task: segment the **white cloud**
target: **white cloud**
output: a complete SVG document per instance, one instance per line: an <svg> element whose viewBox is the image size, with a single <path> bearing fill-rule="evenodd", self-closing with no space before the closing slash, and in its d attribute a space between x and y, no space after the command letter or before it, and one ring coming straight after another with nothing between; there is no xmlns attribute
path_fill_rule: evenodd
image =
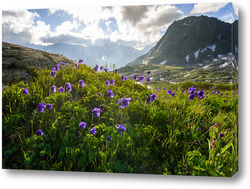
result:
<svg viewBox="0 0 250 189"><path fill-rule="evenodd" d="M38 45L44 45L44 40L48 44L59 42L82 45L86 46L91 44L100 43L100 40L109 40L112 42L118 42L124 45L133 46L134 48L141 49L148 45L155 44L162 36L162 31L166 31L168 27L173 21L178 20L184 17L184 13L174 6L168 5L152 5L150 6L126 6L104 7L96 7L98 6L76 8L72 9L49 9L49 16L53 14L58 14L62 15L65 13L72 15L73 20L66 20L60 25L56 27L54 33L50 29L50 25L42 21L37 13L32 13L27 10L13 11L3 11L3 39L10 42L16 42L12 39L20 40L24 43L30 43Z"/></svg>
<svg viewBox="0 0 250 189"><path fill-rule="evenodd" d="M226 2L216 2L218 3L214 2L216 3L201 3L195 4L193 9L191 10L190 14L199 14L212 12L216 12L220 9L227 5L228 4L230 3Z"/></svg>
<svg viewBox="0 0 250 189"><path fill-rule="evenodd" d="M219 18L221 20L229 23L233 23L235 20L235 19L232 12L230 12L226 14Z"/></svg>
<svg viewBox="0 0 250 189"><path fill-rule="evenodd" d="M6 41L10 41L8 42L27 44L27 43L36 44L43 44L40 38L50 33L50 25L46 25L44 22L39 20L35 22L35 18L39 18L40 16L36 13L29 12L28 10L7 10L2 12L2 18L3 40Z"/></svg>
<svg viewBox="0 0 250 189"><path fill-rule="evenodd" d="M78 28L80 24L74 20L75 21L66 21L64 22L60 25L55 28L56 33L60 35L61 34L65 34L69 33L73 30Z"/></svg>
<svg viewBox="0 0 250 189"><path fill-rule="evenodd" d="M83 38L91 39L93 44L98 39L109 39L114 42L123 41L123 45L131 45L136 48L140 49L147 45L149 45L157 42L162 36L159 31L167 28L173 21L184 17L184 14L178 9L174 6L169 5L155 6L126 6L104 7L82 7L78 9L62 9L67 13L72 15L74 19L84 22L86 26L81 32ZM99 25L100 21L103 20L106 22L106 26L109 26L111 23L110 18L115 18L118 30L113 31L108 27L108 33L104 32ZM63 11L60 9L51 9L49 13L54 14L58 11Z"/></svg>

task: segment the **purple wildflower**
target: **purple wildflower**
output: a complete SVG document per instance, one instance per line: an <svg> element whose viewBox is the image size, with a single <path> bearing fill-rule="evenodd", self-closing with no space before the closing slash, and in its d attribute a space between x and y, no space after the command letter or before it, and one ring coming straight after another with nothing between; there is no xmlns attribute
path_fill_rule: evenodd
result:
<svg viewBox="0 0 250 189"><path fill-rule="evenodd" d="M109 81L110 85L114 85L115 83L115 81L116 80L112 79Z"/></svg>
<svg viewBox="0 0 250 189"><path fill-rule="evenodd" d="M133 77L134 80L137 80L138 76L136 73Z"/></svg>
<svg viewBox="0 0 250 189"><path fill-rule="evenodd" d="M55 77L56 76L56 72L55 71L51 71L50 75L52 76L50 77Z"/></svg>
<svg viewBox="0 0 250 189"><path fill-rule="evenodd" d="M214 90L216 90L216 87L213 87Z"/></svg>
<svg viewBox="0 0 250 189"><path fill-rule="evenodd" d="M147 71L147 74L150 75L151 73L151 71Z"/></svg>
<svg viewBox="0 0 250 189"><path fill-rule="evenodd" d="M170 94L174 97L176 96L176 93L174 93Z"/></svg>
<svg viewBox="0 0 250 189"><path fill-rule="evenodd" d="M108 136L105 138L109 141L111 141L113 139L109 136Z"/></svg>
<svg viewBox="0 0 250 189"><path fill-rule="evenodd" d="M96 132L95 127L94 127L90 129L89 132L94 135L96 134Z"/></svg>
<svg viewBox="0 0 250 189"><path fill-rule="evenodd" d="M123 134L123 131L127 130L126 129L124 124L120 124L122 125L117 125L118 132L121 134Z"/></svg>
<svg viewBox="0 0 250 189"><path fill-rule="evenodd" d="M52 92L56 92L56 86L52 86L51 88Z"/></svg>
<svg viewBox="0 0 250 189"><path fill-rule="evenodd" d="M70 83L67 83L66 82L65 87L69 93L72 89L72 87Z"/></svg>
<svg viewBox="0 0 250 189"><path fill-rule="evenodd" d="M115 73L118 73L118 69L115 69Z"/></svg>
<svg viewBox="0 0 250 189"><path fill-rule="evenodd" d="M43 112L46 107L45 103L40 103L38 106L38 112L41 113Z"/></svg>
<svg viewBox="0 0 250 189"><path fill-rule="evenodd" d="M220 94L220 91L217 91L216 94Z"/></svg>
<svg viewBox="0 0 250 189"><path fill-rule="evenodd" d="M143 75L139 77L139 80L142 81L145 79L145 76Z"/></svg>
<svg viewBox="0 0 250 189"><path fill-rule="evenodd" d="M108 68L104 68L104 70L107 74L109 70Z"/></svg>
<svg viewBox="0 0 250 189"><path fill-rule="evenodd" d="M65 62L60 62L60 65L65 65Z"/></svg>
<svg viewBox="0 0 250 189"><path fill-rule="evenodd" d="M152 100L150 96L149 95L146 99L147 102L150 103L152 102Z"/></svg>
<svg viewBox="0 0 250 189"><path fill-rule="evenodd" d="M121 79L122 81L127 80L127 79L125 75L121 75Z"/></svg>
<svg viewBox="0 0 250 189"><path fill-rule="evenodd" d="M172 91L171 90L167 90L167 94L171 95L172 93Z"/></svg>
<svg viewBox="0 0 250 189"><path fill-rule="evenodd" d="M60 70L60 65L58 63L55 67L55 70L58 71Z"/></svg>
<svg viewBox="0 0 250 189"><path fill-rule="evenodd" d="M37 136L38 135L42 135L41 136L45 133L43 133L42 129L40 129L36 131Z"/></svg>
<svg viewBox="0 0 250 189"><path fill-rule="evenodd" d="M196 90L196 88L192 86L192 87L188 89L189 94L194 94Z"/></svg>
<svg viewBox="0 0 250 189"><path fill-rule="evenodd" d="M75 63L75 68L79 67L78 66L78 63L76 61Z"/></svg>
<svg viewBox="0 0 250 189"><path fill-rule="evenodd" d="M199 126L198 131L201 131L203 129L200 127Z"/></svg>
<svg viewBox="0 0 250 189"><path fill-rule="evenodd" d="M225 135L223 133L219 133L219 136L222 137Z"/></svg>
<svg viewBox="0 0 250 189"><path fill-rule="evenodd" d="M81 87L84 87L85 85L83 80L79 80L79 83Z"/></svg>
<svg viewBox="0 0 250 189"><path fill-rule="evenodd" d="M100 111L102 110L98 108L94 108L92 111L93 115L97 117L101 116L100 115Z"/></svg>
<svg viewBox="0 0 250 189"><path fill-rule="evenodd" d="M98 96L101 97L101 93L98 93Z"/></svg>
<svg viewBox="0 0 250 189"><path fill-rule="evenodd" d="M86 123L84 122L80 122L79 125L80 129L85 129L86 127Z"/></svg>
<svg viewBox="0 0 250 189"><path fill-rule="evenodd" d="M114 93L109 89L108 90L107 96L111 97L112 99L114 97Z"/></svg>
<svg viewBox="0 0 250 189"><path fill-rule="evenodd" d="M100 70L101 72L104 68L104 66L100 66Z"/></svg>
<svg viewBox="0 0 250 189"><path fill-rule="evenodd" d="M154 102L158 96L157 95L153 93L153 94L150 95L151 98Z"/></svg>
<svg viewBox="0 0 250 189"><path fill-rule="evenodd" d="M24 88L23 91L24 94L29 95L28 90L29 89Z"/></svg>
<svg viewBox="0 0 250 189"><path fill-rule="evenodd" d="M52 104L47 104L46 107L48 109L53 109L53 108Z"/></svg>
<svg viewBox="0 0 250 189"><path fill-rule="evenodd" d="M119 99L118 102L119 106L122 108L124 108L128 106L131 99L132 98L126 98L124 97L123 99Z"/></svg>
<svg viewBox="0 0 250 189"><path fill-rule="evenodd" d="M79 59L78 63L79 62L80 65L83 61L83 59Z"/></svg>
<svg viewBox="0 0 250 189"><path fill-rule="evenodd" d="M146 80L149 82L150 82L150 76L149 78L148 76Z"/></svg>
<svg viewBox="0 0 250 189"><path fill-rule="evenodd" d="M98 106L100 107L101 112L103 112L105 110L105 106L103 105Z"/></svg>
<svg viewBox="0 0 250 189"><path fill-rule="evenodd" d="M59 92L64 92L65 91L63 87L60 87L59 90Z"/></svg>
<svg viewBox="0 0 250 189"><path fill-rule="evenodd" d="M110 82L109 81L105 81L105 85L108 86L110 85Z"/></svg>
<svg viewBox="0 0 250 189"><path fill-rule="evenodd" d="M96 72L98 71L99 65L97 65L92 69Z"/></svg>
<svg viewBox="0 0 250 189"><path fill-rule="evenodd" d="M189 97L190 102L192 100L194 100L195 95L194 94L190 94Z"/></svg>
<svg viewBox="0 0 250 189"><path fill-rule="evenodd" d="M200 99L204 98L205 96L204 97L204 92L201 90L200 92L199 90L197 94Z"/></svg>

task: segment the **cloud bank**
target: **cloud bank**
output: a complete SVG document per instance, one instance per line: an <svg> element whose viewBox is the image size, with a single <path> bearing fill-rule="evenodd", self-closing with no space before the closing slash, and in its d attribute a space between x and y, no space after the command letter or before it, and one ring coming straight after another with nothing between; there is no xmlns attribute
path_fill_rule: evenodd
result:
<svg viewBox="0 0 250 189"><path fill-rule="evenodd" d="M153 5L131 6L97 7L99 6L59 9L54 9L56 8L46 10L47 17L54 16L63 17L65 15L64 21L53 26L45 22L43 15L39 15L36 11L22 10L6 10L2 12L3 40L14 43L21 44L48 45L60 42L85 46L103 44L99 41L109 41L133 47L140 50L146 46L154 45L163 36L167 29L174 21L179 20L189 15L194 15L212 12L216 12L227 5L229 3L200 3L195 5L188 15L185 15L182 10L173 5ZM230 16L230 12L220 17L225 19ZM70 14L71 18L65 16ZM52 31L51 27L56 28Z"/></svg>

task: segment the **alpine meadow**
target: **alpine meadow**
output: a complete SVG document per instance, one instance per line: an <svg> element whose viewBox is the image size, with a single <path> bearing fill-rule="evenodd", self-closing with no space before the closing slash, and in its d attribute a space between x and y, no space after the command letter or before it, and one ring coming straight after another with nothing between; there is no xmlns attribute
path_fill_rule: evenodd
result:
<svg viewBox="0 0 250 189"><path fill-rule="evenodd" d="M146 6L105 7L101 11L111 11L114 15L100 20L98 28L105 28L105 39L101 39L93 45L76 45L77 34L68 33L53 38L56 34L48 33L40 38L41 44L29 41L25 43L14 41L7 34L9 22L3 21L16 14L3 10L2 77L2 165L4 169L44 170L61 171L151 174L231 177L238 171L238 17L230 3L221 6L218 12L198 12L198 4ZM150 39L139 42L132 38L126 42L119 18L131 21L131 27L147 27L144 32L149 34ZM227 10L233 10L234 20L227 21L218 16ZM49 9L39 10L25 10L27 14L40 14L39 19L43 19L43 13ZM154 41L149 31L155 29L158 36ZM153 11L157 14L151 19L145 16ZM65 44L53 42L63 36ZM152 20L158 20L164 21L164 25L155 24ZM51 20L57 11L50 10ZM57 28L49 32L57 32L62 31ZM64 15L72 13L66 9ZM83 20L87 28L89 22ZM190 11L186 13L187 7L191 7ZM142 17L133 18L140 13ZM66 40L72 39L72 45ZM124 16L115 17L118 13ZM172 21L170 14L175 16ZM81 27L77 26L71 32ZM119 35L124 37L122 42ZM17 38L21 38L16 31ZM112 40L117 36L117 41Z"/></svg>

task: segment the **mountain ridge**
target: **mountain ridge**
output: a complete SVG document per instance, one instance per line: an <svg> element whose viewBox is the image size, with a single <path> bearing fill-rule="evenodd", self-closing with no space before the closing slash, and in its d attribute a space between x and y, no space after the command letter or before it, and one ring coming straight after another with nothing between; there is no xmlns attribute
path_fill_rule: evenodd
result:
<svg viewBox="0 0 250 189"><path fill-rule="evenodd" d="M232 24L220 21L216 18L201 15L203 16L193 16L187 17L181 20L176 21L170 25L163 36L154 47L150 49L148 53L140 56L133 61L126 65L130 66L142 64L163 64L175 66L184 66L197 65L203 62L211 60L216 57L220 54L224 55L230 53L238 57L238 29L238 22L237 20ZM235 43L231 45L232 41L232 36Z"/></svg>
<svg viewBox="0 0 250 189"><path fill-rule="evenodd" d="M126 63L131 61L142 54L145 54L151 47L152 46L147 46L143 49L142 50L138 50L130 46L127 46L120 44L109 41L111 40L107 40L105 41L95 42L98 44L94 45L91 45L86 47L79 45L73 45L66 43L61 42L46 46L38 45L25 45L27 46L35 49L44 50L51 53L60 54L65 56L68 57L73 60L77 60L80 58L85 60L87 65L104 64L108 63L115 64L117 69L118 68L126 65Z"/></svg>

